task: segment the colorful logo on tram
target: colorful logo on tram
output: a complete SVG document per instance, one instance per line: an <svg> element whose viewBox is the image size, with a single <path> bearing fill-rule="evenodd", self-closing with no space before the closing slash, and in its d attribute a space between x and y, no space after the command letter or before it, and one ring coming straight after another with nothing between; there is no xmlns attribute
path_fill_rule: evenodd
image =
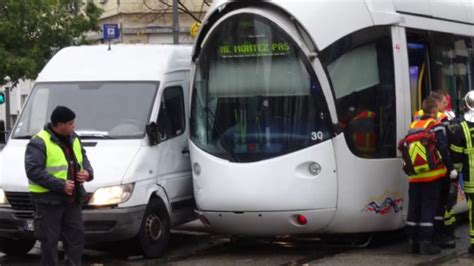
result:
<svg viewBox="0 0 474 266"><path fill-rule="evenodd" d="M361 210L363 212L368 212L381 215L386 215L392 213L398 213L403 210L403 193L399 192L389 191L391 190L386 190L381 195L369 197L366 202L369 203L365 204Z"/></svg>
<svg viewBox="0 0 474 266"><path fill-rule="evenodd" d="M387 197L384 201L380 203L380 204L375 201L371 201L363 210L363 212L370 212L383 215L390 213L393 210L394 213L397 213L403 210L403 198L392 199L391 197Z"/></svg>

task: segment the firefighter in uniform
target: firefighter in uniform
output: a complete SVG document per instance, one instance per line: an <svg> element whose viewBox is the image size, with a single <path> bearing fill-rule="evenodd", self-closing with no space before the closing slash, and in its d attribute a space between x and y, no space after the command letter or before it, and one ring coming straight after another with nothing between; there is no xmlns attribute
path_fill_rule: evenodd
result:
<svg viewBox="0 0 474 266"><path fill-rule="evenodd" d="M440 179L440 190L439 201L435 217L435 222L434 226L435 230L435 243L442 248L455 248L456 245L454 232L455 230L455 217L453 208L457 201L457 190L458 184L457 179L451 179L447 176ZM440 121L444 128L445 134L448 140L448 145L456 141L452 131L452 124L454 124L454 113L447 110L447 107L450 105L446 96L447 93L434 91L429 96L438 102L438 115L438 121ZM455 166L455 167L459 172L461 168Z"/></svg>
<svg viewBox="0 0 474 266"><path fill-rule="evenodd" d="M424 114L419 121L414 121L410 126L410 131L424 130L428 129L434 132L436 141L436 150L440 153L443 162L433 169L413 175L409 175L409 200L408 215L406 225L409 243L408 253L418 253L424 255L428 255L437 254L441 251L439 247L433 244L434 218L438 202L439 192L439 180L444 177L449 171L450 177L457 177L457 173L453 166L449 153L446 137L440 124L434 117L436 114L438 106L436 101L430 98L426 98L423 102L423 108Z"/></svg>
<svg viewBox="0 0 474 266"><path fill-rule="evenodd" d="M42 265L58 265L58 254L57 247L58 241L62 239L65 255L66 265L81 265L81 259L84 243L84 228L81 213L81 200L85 193L82 183L86 181L91 181L93 177L93 171L79 139L74 133L75 113L67 107L57 106L51 114L51 123L47 124L41 131L29 141L25 154L25 168L29 183L29 190L35 207L34 226L35 237L41 242L41 259Z"/></svg>
<svg viewBox="0 0 474 266"><path fill-rule="evenodd" d="M445 107L446 107L445 96L438 92L434 91L433 90L428 97L438 102L438 110L436 113L435 118L440 121L446 120L448 118L444 111ZM417 121L421 119L421 117L425 115L425 114L422 108L413 114L413 121Z"/></svg>
<svg viewBox="0 0 474 266"><path fill-rule="evenodd" d="M451 144L450 148L453 152L453 162L462 164L462 171L464 182L464 191L466 196L469 213L469 219L470 229L469 233L470 237L470 242L469 253L474 254L474 216L473 211L474 189L474 91L469 91L464 98L464 103L467 110L464 114L464 121L460 122L458 126L455 128L454 133L458 138L456 143Z"/></svg>
<svg viewBox="0 0 474 266"><path fill-rule="evenodd" d="M349 124L349 128L351 133L353 147L358 156L368 158L373 157L376 149L375 121L376 117L376 113L366 109L361 109L354 118L353 117Z"/></svg>

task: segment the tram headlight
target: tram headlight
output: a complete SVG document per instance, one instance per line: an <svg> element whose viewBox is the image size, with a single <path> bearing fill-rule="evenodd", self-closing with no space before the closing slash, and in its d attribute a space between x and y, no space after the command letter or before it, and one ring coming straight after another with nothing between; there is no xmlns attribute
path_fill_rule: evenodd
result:
<svg viewBox="0 0 474 266"><path fill-rule="evenodd" d="M133 190L133 184L125 184L127 185L116 186L101 188L97 189L94 193L91 199L88 204L94 206L101 206L114 205L122 203L126 201L131 197Z"/></svg>
<svg viewBox="0 0 474 266"><path fill-rule="evenodd" d="M310 164L309 163L308 170L310 174L315 176L319 175L321 171L321 167L318 163L314 162Z"/></svg>

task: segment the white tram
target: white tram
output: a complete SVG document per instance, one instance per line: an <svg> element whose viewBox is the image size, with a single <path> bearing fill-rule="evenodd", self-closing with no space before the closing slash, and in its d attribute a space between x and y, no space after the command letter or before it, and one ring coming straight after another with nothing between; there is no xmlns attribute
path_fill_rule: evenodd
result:
<svg viewBox="0 0 474 266"><path fill-rule="evenodd" d="M452 97L453 110L459 115L461 98L469 90L473 90L474 72L473 38L474 34L474 5L472 1L397 0L305 1L222 1L213 2L204 22L193 51L190 146L193 169L194 195L201 218L215 231L235 234L268 236L286 234L369 232L391 230L405 226L408 199L407 178L402 172L397 143L406 133L413 112L419 108L422 100L433 89L446 89Z"/></svg>

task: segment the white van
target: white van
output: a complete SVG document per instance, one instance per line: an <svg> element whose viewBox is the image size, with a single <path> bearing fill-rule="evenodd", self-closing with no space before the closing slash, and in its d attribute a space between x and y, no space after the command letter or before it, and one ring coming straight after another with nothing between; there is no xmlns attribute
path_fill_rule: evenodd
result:
<svg viewBox="0 0 474 266"><path fill-rule="evenodd" d="M115 45L109 51L106 45L67 47L57 53L42 70L0 157L0 243L5 243L2 248L4 253L11 255L26 254L34 246L33 225L33 209L27 187L28 183L24 167L24 155L27 142L48 122L52 110L58 105L68 106L76 113L76 132L80 136L94 170L94 181L84 184L88 194L87 201L83 206L83 216L87 242L133 240L147 258L161 255L168 241L171 227L190 221L194 218L194 204L189 153L187 141L189 129L187 118L191 47L164 45Z"/></svg>

